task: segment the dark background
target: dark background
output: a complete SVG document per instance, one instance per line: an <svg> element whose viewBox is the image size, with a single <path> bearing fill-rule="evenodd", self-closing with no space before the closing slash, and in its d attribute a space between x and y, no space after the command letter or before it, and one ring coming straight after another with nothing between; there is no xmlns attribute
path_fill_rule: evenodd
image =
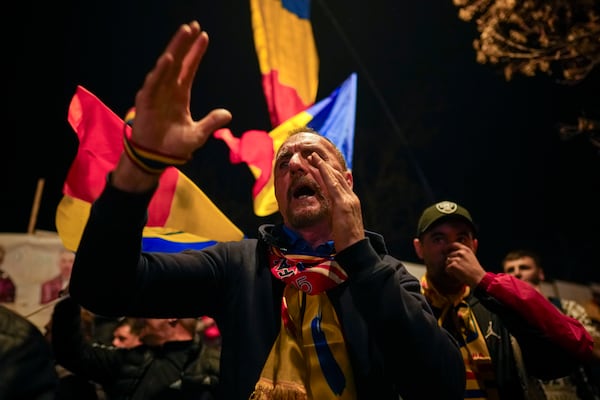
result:
<svg viewBox="0 0 600 400"><path fill-rule="evenodd" d="M597 67L584 81L574 85L560 84L554 76L516 77L508 83L497 66L477 64L471 41L477 36L474 23L461 21L451 0L431 2L365 1L313 0L312 11L313 28L320 59L319 101L340 84L352 72L358 72L358 92L354 160L355 189L361 198L367 228L385 234L391 253L404 260L417 262L411 244L419 212L433 201L451 199L469 208L480 228L480 258L485 268L497 272L504 252L517 247L529 247L541 252L548 278L584 283L600 281L600 153L583 134L564 142L558 136L558 124L576 124L578 117L600 118L600 72ZM68 105L77 84L89 89L120 116L133 104L135 92L179 24L198 19L211 38L210 48L200 68L193 92L192 113L197 119L214 107L227 107L235 115L230 127L236 136L249 129L271 130L252 38L248 0L67 2L56 9L54 4L19 3L11 13L4 13L2 58L9 67L4 76L3 120L8 122L2 138L3 205L0 232L27 232L37 182L40 177L46 181L35 228L54 231L54 213L62 194L62 185L77 148L76 136L66 121ZM278 221L278 214L263 219L253 215L251 193L253 180L246 164L230 165L225 143L211 139L182 170L249 236L254 236L259 223Z"/></svg>

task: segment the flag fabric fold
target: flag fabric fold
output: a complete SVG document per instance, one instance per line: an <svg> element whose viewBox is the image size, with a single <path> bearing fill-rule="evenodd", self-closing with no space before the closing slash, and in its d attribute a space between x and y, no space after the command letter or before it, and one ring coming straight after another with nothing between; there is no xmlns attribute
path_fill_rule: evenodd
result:
<svg viewBox="0 0 600 400"><path fill-rule="evenodd" d="M220 129L215 132L215 137L225 141L230 151L230 161L233 163L246 162L256 180L253 187L253 208L256 216L267 216L278 211L277 203L275 198L272 172L274 156L292 129L305 126L311 127L330 140L340 149L346 160L348 168L352 169L353 149L356 111L357 77L356 72L352 74L326 98L293 116L268 133L263 131L247 131L239 138L234 137L228 129Z"/></svg>
<svg viewBox="0 0 600 400"><path fill-rule="evenodd" d="M326 99L315 104L318 86L319 60L310 20L311 0L250 0L254 43L262 77L262 85L273 129L269 132L258 130L245 131L238 139L229 129L216 130L214 137L223 140L229 148L231 163L246 162L255 179L252 191L254 213L258 216L267 216L279 211L274 194L272 171L274 156L292 128L310 126L332 140L342 151L350 168L352 163L356 96L356 74L354 73Z"/></svg>
<svg viewBox="0 0 600 400"><path fill-rule="evenodd" d="M68 172L63 188L63 196L56 210L56 228L64 246L75 252L88 218L91 204L100 194L104 187L107 175L116 165L123 150L123 135L131 128L87 89L78 86L69 107L68 120L80 140L76 156ZM158 187L148 207L148 221L144 230L143 249L147 251L180 251L187 248L202 248L220 241L233 241L242 239L244 235L202 191L187 177L175 167L169 167L161 176Z"/></svg>
<svg viewBox="0 0 600 400"><path fill-rule="evenodd" d="M319 65L319 61L310 20L310 0L250 0L254 44L262 77L263 92L265 96L271 120L272 127L276 127L296 114L313 104L317 96Z"/></svg>
<svg viewBox="0 0 600 400"><path fill-rule="evenodd" d="M270 203L275 199L265 194L269 191L273 158L278 147L273 134L280 127L290 126L295 115L313 105L316 98L318 86L319 61L310 20L311 0L250 0L254 44L260 68L263 91L274 131L250 130L245 132L238 138L228 129L217 130L213 136L224 141L230 149L230 162L235 163L246 162L255 179L252 191L254 213L259 216L265 216L277 212L277 206Z"/></svg>

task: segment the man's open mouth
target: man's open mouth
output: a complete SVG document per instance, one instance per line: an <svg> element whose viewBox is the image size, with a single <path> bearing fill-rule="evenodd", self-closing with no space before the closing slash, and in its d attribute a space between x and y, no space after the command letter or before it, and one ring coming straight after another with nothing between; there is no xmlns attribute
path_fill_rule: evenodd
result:
<svg viewBox="0 0 600 400"><path fill-rule="evenodd" d="M305 197L312 196L314 196L316 193L315 189L309 185L300 185L293 190L292 194L293 198L298 199Z"/></svg>

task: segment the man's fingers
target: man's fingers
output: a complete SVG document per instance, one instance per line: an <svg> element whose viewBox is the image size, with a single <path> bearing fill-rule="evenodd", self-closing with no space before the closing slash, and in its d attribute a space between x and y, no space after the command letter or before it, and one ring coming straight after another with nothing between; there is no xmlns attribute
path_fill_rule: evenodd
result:
<svg viewBox="0 0 600 400"><path fill-rule="evenodd" d="M207 49L209 41L208 34L205 32L200 32L199 36L197 36L193 43L191 48L185 57L179 77L179 80L183 87L191 88L194 79L199 65Z"/></svg>
<svg viewBox="0 0 600 400"><path fill-rule="evenodd" d="M141 108L137 101L142 101L146 104L149 99L155 98L160 88L160 84L164 79L173 62L173 56L169 53L163 53L158 59L155 66L146 76L146 78L142 87L138 92L136 99L136 108Z"/></svg>
<svg viewBox="0 0 600 400"><path fill-rule="evenodd" d="M210 134L216 130L226 125L231 121L232 117L231 113L227 110L221 108L213 110L198 122L198 129L207 133Z"/></svg>
<svg viewBox="0 0 600 400"><path fill-rule="evenodd" d="M165 52L172 54L177 63L182 63L190 49L201 33L200 26L196 20L191 23L181 25L177 32L172 38L168 44Z"/></svg>
<svg viewBox="0 0 600 400"><path fill-rule="evenodd" d="M172 62L167 64L163 74L164 82L170 85L177 84L181 76L182 68L184 67L186 58L190 55L190 51L201 34L200 24L196 21L193 21L189 24L183 24L169 42L163 54L165 56L172 57Z"/></svg>
<svg viewBox="0 0 600 400"><path fill-rule="evenodd" d="M142 93L142 95L145 99L158 97L163 83L167 83L172 86L180 77L183 60L184 60L191 47L200 34L200 26L195 20L190 24L181 25L176 33L169 42L165 50L160 56L157 61L154 68L147 75L143 87L138 93Z"/></svg>
<svg viewBox="0 0 600 400"><path fill-rule="evenodd" d="M217 130L230 122L232 118L231 113L225 109L216 109L213 110L200 120L196 122L195 134L188 139L194 143L190 143L194 150L204 145L213 132Z"/></svg>
<svg viewBox="0 0 600 400"><path fill-rule="evenodd" d="M335 194L341 193L342 189L346 191L349 187L343 175L322 159L317 153L314 152L307 157L310 164L318 169L330 195Z"/></svg>

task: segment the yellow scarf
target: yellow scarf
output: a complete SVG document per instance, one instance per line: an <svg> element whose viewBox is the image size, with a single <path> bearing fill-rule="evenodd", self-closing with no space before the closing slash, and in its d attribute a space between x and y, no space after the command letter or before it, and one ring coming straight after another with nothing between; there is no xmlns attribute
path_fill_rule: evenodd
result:
<svg viewBox="0 0 600 400"><path fill-rule="evenodd" d="M353 374L339 320L333 307L325 291L346 279L345 273L331 257L315 257L284 255L279 249L273 248L271 255L272 273L287 283L282 301L282 320L280 332L273 346L250 399L255 400L269 400L274 399L297 400L313 399L324 400L332 399L351 400L356 399ZM314 268L316 279L312 280L307 268ZM323 282L324 277L328 277L327 283ZM328 269L330 273L322 273Z"/></svg>
<svg viewBox="0 0 600 400"><path fill-rule="evenodd" d="M424 275L421 282L422 292L434 308L441 310L438 320L438 326L447 326L447 321L459 332L464 340L461 344L461 350L465 366L467 382L466 382L465 399L476 400L499 400L493 366L484 336L469 305L465 300L470 293L470 289L466 284L460 292L449 296L445 296L438 292Z"/></svg>

